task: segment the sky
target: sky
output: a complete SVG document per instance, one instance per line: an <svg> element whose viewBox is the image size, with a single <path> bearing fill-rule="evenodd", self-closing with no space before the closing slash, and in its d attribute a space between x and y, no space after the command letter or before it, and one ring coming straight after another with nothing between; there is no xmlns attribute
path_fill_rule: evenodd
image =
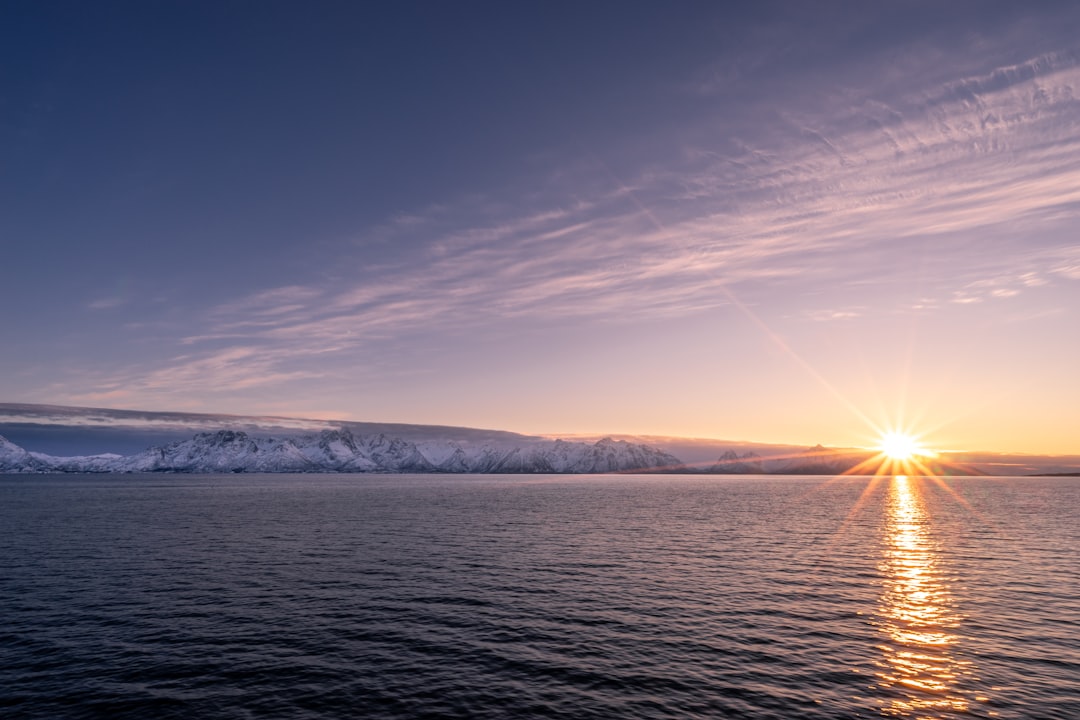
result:
<svg viewBox="0 0 1080 720"><path fill-rule="evenodd" d="M907 429L937 449L1080 453L1080 6L1070 2L460 2L11 2L0 6L0 401L469 426L552 434L639 434L869 447L885 429Z"/></svg>

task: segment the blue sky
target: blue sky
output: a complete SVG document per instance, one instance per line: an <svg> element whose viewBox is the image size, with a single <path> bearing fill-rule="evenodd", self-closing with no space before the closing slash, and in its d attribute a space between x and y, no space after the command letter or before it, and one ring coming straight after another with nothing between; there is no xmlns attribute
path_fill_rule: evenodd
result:
<svg viewBox="0 0 1080 720"><path fill-rule="evenodd" d="M6 310L0 398L7 401L465 425L551 433L618 432L833 444L871 443L878 430L900 424L942 447L1075 453L1080 401L1074 366L1080 345L1080 10L1070 3L753 3L734 10L724 3L393 3L13 3L0 9L0 301Z"/></svg>

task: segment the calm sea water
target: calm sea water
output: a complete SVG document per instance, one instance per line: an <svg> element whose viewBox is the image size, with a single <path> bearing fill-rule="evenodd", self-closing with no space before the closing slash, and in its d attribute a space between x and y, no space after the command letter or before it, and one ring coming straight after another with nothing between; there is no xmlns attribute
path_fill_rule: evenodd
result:
<svg viewBox="0 0 1080 720"><path fill-rule="evenodd" d="M921 717L1080 718L1080 479L762 478L737 477L159 476L0 476L0 716L7 718L678 718L693 717L794 718Z"/></svg>

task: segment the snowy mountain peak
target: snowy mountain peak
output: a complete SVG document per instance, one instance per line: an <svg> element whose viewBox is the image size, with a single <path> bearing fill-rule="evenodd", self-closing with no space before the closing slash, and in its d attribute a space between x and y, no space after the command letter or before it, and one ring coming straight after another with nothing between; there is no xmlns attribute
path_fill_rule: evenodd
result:
<svg viewBox="0 0 1080 720"><path fill-rule="evenodd" d="M470 445L451 441L426 441L419 444L381 433L356 437L349 429L327 429L315 434L280 438L252 436L244 432L232 430L198 433L194 437L128 456L102 455L89 457L61 458L31 453L3 439L0 443L0 472L174 472L197 473L250 472L513 473L599 473L661 470L682 465L676 457L649 446L605 438L592 444L562 440L534 442L523 445L497 444Z"/></svg>
<svg viewBox="0 0 1080 720"><path fill-rule="evenodd" d="M4 437L0 435L0 453L12 453L18 451L27 452Z"/></svg>

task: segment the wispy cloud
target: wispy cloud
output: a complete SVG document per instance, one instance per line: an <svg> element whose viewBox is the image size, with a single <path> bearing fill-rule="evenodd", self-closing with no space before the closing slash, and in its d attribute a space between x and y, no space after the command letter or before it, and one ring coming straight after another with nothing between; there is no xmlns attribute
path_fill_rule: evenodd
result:
<svg viewBox="0 0 1080 720"><path fill-rule="evenodd" d="M1062 232L1080 211L1080 61L1072 53L1060 52L882 98L870 87L838 109L790 108L778 123L752 136L697 143L668 167L652 167L601 192L568 191L566 202L514 212L495 202L478 214L443 205L392 218L371 232L373 243L412 238L416 249L376 265L360 255L343 259L331 280L268 289L220 306L208 314L205 330L184 338L191 351L148 373L105 384L102 392L178 393L195 386L243 388L284 383L312 376L294 369L297 359L333 354L412 333L440 335L524 320L593 319L614 322L691 314L730 303L730 292L760 294L763 287L854 284L871 277L886 279L913 249L924 256L929 287L916 307L922 312L1012 298L1056 280L1080 280L1080 247L1066 244ZM810 320L851 319L872 311L862 302L804 314Z"/></svg>
<svg viewBox="0 0 1080 720"><path fill-rule="evenodd" d="M841 320L848 320L860 317L864 314L861 310L851 309L823 309L805 311L804 316L813 321L818 322L823 322Z"/></svg>
<svg viewBox="0 0 1080 720"><path fill-rule="evenodd" d="M169 399L179 408L193 407L185 398L205 396L210 391L228 395L254 388L277 385L288 381L314 377L316 373L298 370L286 371L279 368L290 353L280 347L272 354L253 347L238 346L208 353L176 356L162 366L149 372L138 372L132 368L94 377L82 377L83 384L89 381L96 389L90 392L70 391L63 387L56 388L57 393L64 401L79 404L106 402L121 404L144 401L148 398Z"/></svg>
<svg viewBox="0 0 1080 720"><path fill-rule="evenodd" d="M99 310L105 310L115 308L125 304L126 299L122 297L115 296L111 297L105 297L94 300L86 304L87 309L96 311Z"/></svg>
<svg viewBox="0 0 1080 720"><path fill-rule="evenodd" d="M1080 245L1072 245L1061 248L1052 254L1053 259L1052 261L1051 272L1059 276L1072 280L1080 280Z"/></svg>

